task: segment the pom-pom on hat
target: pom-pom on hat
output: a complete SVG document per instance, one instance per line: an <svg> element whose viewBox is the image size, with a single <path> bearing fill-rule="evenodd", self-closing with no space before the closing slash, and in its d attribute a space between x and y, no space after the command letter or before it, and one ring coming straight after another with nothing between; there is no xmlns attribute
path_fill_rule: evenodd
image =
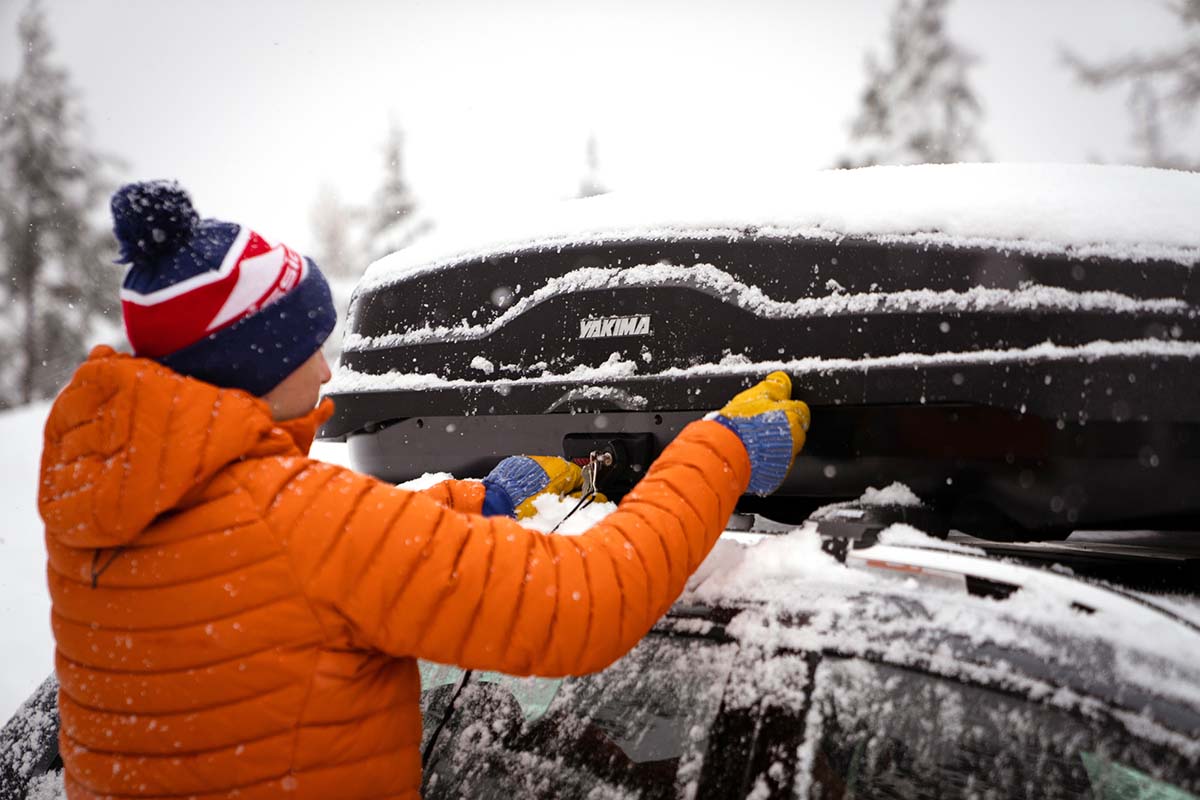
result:
<svg viewBox="0 0 1200 800"><path fill-rule="evenodd" d="M336 315L328 284L315 263L282 244L272 243L248 228L234 223L199 218L186 191L175 181L152 181L125 185L112 196L111 206L121 262L129 265L120 294L127 335L136 355L156 360L178 372L219 386L243 389L257 396L265 395L316 352L335 327Z"/></svg>

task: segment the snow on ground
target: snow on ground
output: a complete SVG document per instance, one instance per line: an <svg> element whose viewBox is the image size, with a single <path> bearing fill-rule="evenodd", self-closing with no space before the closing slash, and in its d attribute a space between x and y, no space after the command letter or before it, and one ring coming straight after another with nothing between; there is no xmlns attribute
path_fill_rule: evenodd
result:
<svg viewBox="0 0 1200 800"><path fill-rule="evenodd" d="M568 243L633 239L669 239L681 236L739 237L752 228L760 235L798 235L833 239L855 237L961 247L982 246L1029 253L1067 253L1077 257L1104 256L1133 260L1162 259L1191 265L1200 261L1200 229L1194 223L1195 209L1200 206L1200 174L1110 165L1001 164L953 164L820 171L790 185L705 188L682 186L668 192L625 195L617 192L536 208L495 209L463 226L447 226L369 267L363 286L386 285L405 276L450 265L482 253L558 248Z"/></svg>
<svg viewBox="0 0 1200 800"><path fill-rule="evenodd" d="M0 615L3 619L2 656L0 663L0 726L53 670L53 642L50 626L50 607L46 576L46 561L42 523L36 507L37 487L44 421L49 409L49 403L40 403L0 413L0 439L4 444L4 456L0 461L0 506L4 511L5 521L0 526Z"/></svg>

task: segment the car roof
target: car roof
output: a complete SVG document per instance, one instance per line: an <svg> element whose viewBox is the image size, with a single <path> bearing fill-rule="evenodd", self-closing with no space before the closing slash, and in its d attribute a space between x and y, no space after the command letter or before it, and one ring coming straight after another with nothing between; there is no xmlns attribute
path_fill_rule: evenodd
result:
<svg viewBox="0 0 1200 800"><path fill-rule="evenodd" d="M674 186L662 190L608 194L535 207L497 208L493 205L444 226L407 247L370 265L359 286L364 290L385 285L419 273L502 254L635 240L735 239L747 235L838 240L846 238L937 246L984 248L1038 254L1062 254L1082 258L1098 256L1131 261L1162 260L1190 265L1200 262L1200 228L1194 225L1195 208L1200 207L1200 174L1127 166L1070 164L952 164L819 171L787 185Z"/></svg>
<svg viewBox="0 0 1200 800"><path fill-rule="evenodd" d="M1046 569L1031 568L969 547L925 537L923 542L909 531L887 543L850 551L842 564L821 549L821 538L814 530L799 529L789 534L725 534L674 611L680 631L731 638L764 652L800 651L885 662L971 683L989 685L1070 708L1106 708L1128 724L1145 727L1147 736L1200 753L1200 624L1176 606Z"/></svg>
<svg viewBox="0 0 1200 800"><path fill-rule="evenodd" d="M877 543L849 550L840 558L829 553L827 541L810 522L803 526L777 526L777 530L790 527L787 533L724 532L712 564L700 569L687 586L691 598L718 605L764 603L785 610L814 592L850 595L866 593L915 594L932 602L963 604L977 608L980 614L1004 614L1029 625L1066 629L1067 635L1088 635L1138 649L1149 644L1157 655L1193 664L1200 653L1200 600L1194 608L1183 602L1161 601L1154 596L1084 579L1061 567L1037 568L987 551L996 544L963 537L974 545L930 536L900 523L881 532ZM1017 544L1002 543L1001 548L1016 548Z"/></svg>

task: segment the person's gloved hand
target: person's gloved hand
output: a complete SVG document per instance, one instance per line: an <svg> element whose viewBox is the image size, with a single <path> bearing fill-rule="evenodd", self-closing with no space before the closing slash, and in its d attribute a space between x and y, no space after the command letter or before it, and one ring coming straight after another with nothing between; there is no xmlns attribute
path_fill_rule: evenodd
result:
<svg viewBox="0 0 1200 800"><path fill-rule="evenodd" d="M747 450L751 464L751 474L748 491L760 495L770 494L780 486L791 467L795 456L802 448L811 419L809 409L804 402L790 399L791 381L783 371L770 373L765 380L738 394L719 411L706 417L724 425L738 435Z"/></svg>
<svg viewBox="0 0 1200 800"><path fill-rule="evenodd" d="M545 493L566 495L579 489L582 484L582 475L580 467L559 457L549 456L522 456L505 457L483 480L486 492L482 512L485 516L503 515L522 519L534 515L533 498Z"/></svg>

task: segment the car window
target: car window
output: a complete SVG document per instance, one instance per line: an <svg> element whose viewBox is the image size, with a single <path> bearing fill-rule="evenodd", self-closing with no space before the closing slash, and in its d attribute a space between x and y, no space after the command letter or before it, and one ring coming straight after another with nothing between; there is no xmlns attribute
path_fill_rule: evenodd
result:
<svg viewBox="0 0 1200 800"><path fill-rule="evenodd" d="M1132 716L1130 729L1110 717L1094 713L1086 716L1056 707L1075 703L1076 699L1049 694L1039 701L897 668L854 661L825 660L817 669L812 703L797 754L806 769L797 770L798 795L825 800L866 800L870 798L1091 798L1095 800L1195 800L1200 788L1200 757L1195 742L1155 730L1151 722Z"/></svg>
<svg viewBox="0 0 1200 800"><path fill-rule="evenodd" d="M424 795L428 800L485 796L535 798L675 797L694 793L706 750L706 743L734 658L735 646L706 640L651 634L621 660L599 674L556 681L492 675L471 678L460 692L426 766ZM456 683L442 682L425 700L427 730L435 725L436 713L444 711ZM552 698L540 713L537 707L552 683Z"/></svg>
<svg viewBox="0 0 1200 800"><path fill-rule="evenodd" d="M496 672L473 672L473 679L479 682L501 683L511 692L519 704L525 721L534 721L545 712L562 682L561 678L515 677ZM428 705L440 696L435 690L444 686L455 686L465 672L459 667L423 661L419 661L422 695L422 708L424 713Z"/></svg>

